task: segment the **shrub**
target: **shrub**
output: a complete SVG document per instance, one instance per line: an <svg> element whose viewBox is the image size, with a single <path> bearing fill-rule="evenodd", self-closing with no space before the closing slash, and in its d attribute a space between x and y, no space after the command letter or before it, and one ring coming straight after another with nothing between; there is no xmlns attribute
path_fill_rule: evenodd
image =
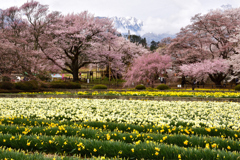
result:
<svg viewBox="0 0 240 160"><path fill-rule="evenodd" d="M96 85L91 89L107 89L107 86L105 85Z"/></svg>
<svg viewBox="0 0 240 160"><path fill-rule="evenodd" d="M167 85L163 84L159 85L157 87L158 90L166 90L170 89Z"/></svg>
<svg viewBox="0 0 240 160"><path fill-rule="evenodd" d="M3 82L10 82L11 80L11 78L7 76L3 76L2 79Z"/></svg>
<svg viewBox="0 0 240 160"><path fill-rule="evenodd" d="M36 81L23 81L25 82L21 82L15 83L15 88L18 89L26 91L36 90L39 89L38 84L38 82Z"/></svg>
<svg viewBox="0 0 240 160"><path fill-rule="evenodd" d="M81 87L80 83L74 82L68 82L67 84L67 88L72 89L81 89Z"/></svg>
<svg viewBox="0 0 240 160"><path fill-rule="evenodd" d="M50 85L51 88L68 89L81 89L81 87L80 83L74 82L61 82L57 81L59 82L51 82Z"/></svg>
<svg viewBox="0 0 240 160"><path fill-rule="evenodd" d="M235 85L235 90L238 91L240 91L240 84L236 86Z"/></svg>
<svg viewBox="0 0 240 160"><path fill-rule="evenodd" d="M41 88L49 88L50 86L51 85L47 83L43 83L43 81L40 85Z"/></svg>
<svg viewBox="0 0 240 160"><path fill-rule="evenodd" d="M60 82L51 82L50 84L50 88L57 88L66 89L67 87L67 81L66 83Z"/></svg>
<svg viewBox="0 0 240 160"><path fill-rule="evenodd" d="M147 88L145 86L141 84L142 85L138 85L134 88L138 90L143 90Z"/></svg>
<svg viewBox="0 0 240 160"><path fill-rule="evenodd" d="M0 83L0 87L1 89L5 89L10 90L14 88L14 84L10 82L6 81Z"/></svg>

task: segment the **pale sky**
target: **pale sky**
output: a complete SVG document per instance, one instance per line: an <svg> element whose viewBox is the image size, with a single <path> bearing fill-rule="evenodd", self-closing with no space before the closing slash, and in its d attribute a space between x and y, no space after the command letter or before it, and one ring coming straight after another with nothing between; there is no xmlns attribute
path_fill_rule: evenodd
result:
<svg viewBox="0 0 240 160"><path fill-rule="evenodd" d="M167 33L174 34L180 31L180 28L190 24L190 19L196 14L201 13L203 14L208 12L209 10L214 9L221 8L222 5L230 5L234 8L240 7L240 0L38 0L41 4L45 4L49 5L50 10L55 11L59 11L65 14L74 12L75 13L79 13L86 10L95 15L95 16L114 17L112 16L123 17L130 16L142 20L144 24L143 32L151 32L159 34L163 33ZM0 0L0 8L5 9L12 6L20 6L28 0Z"/></svg>

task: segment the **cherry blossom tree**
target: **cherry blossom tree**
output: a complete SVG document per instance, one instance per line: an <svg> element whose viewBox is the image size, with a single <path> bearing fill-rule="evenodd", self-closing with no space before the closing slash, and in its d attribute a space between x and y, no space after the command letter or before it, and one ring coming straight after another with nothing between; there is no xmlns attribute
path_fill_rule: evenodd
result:
<svg viewBox="0 0 240 160"><path fill-rule="evenodd" d="M28 25L27 30L28 28L28 31L26 37L27 45L25 45L25 49L24 54L29 58L25 58L25 61L27 61L28 66L25 66L28 73L32 73L31 72L40 74L41 72L44 73L47 71L53 72L57 72L61 69L56 65L50 61L48 59L44 53L40 50L39 45L40 38L44 36L49 28L55 25L58 21L60 17L60 12L55 12L57 11L50 12L49 9L48 5L43 5L36 1L32 0L29 2L27 2L22 5L19 9L24 19Z"/></svg>
<svg viewBox="0 0 240 160"><path fill-rule="evenodd" d="M117 50L116 49L119 39L117 36L115 39L108 43L99 43L94 45L93 50L96 54L97 52L99 57L96 61L97 63L106 68L106 71L105 76L109 76L117 79L125 70L125 66L121 59L123 55L122 53ZM109 71L110 72L110 76L109 73ZM110 67L110 71L109 70Z"/></svg>
<svg viewBox="0 0 240 160"><path fill-rule="evenodd" d="M116 57L115 62L117 59L121 64L120 66L117 62L113 63L111 61L111 71L116 78L118 74L119 75L122 75L130 65L133 61L136 57L137 58L142 55L149 53L149 51L144 47L131 42L122 37L119 37L112 41L111 45L109 45L109 48L114 55L118 55L118 59ZM108 68L110 66L107 66L107 70ZM116 72L117 71L119 72Z"/></svg>
<svg viewBox="0 0 240 160"><path fill-rule="evenodd" d="M37 50L38 48L39 40L42 35L46 33L45 31L51 26L54 26L59 19L61 15L60 12L55 11L51 12L49 10L49 6L47 5L43 5L36 1L32 0L29 2L27 2L23 4L20 8L20 10L24 16L24 17L27 21L29 25L28 32L29 30L30 38L32 39L30 39L34 44L34 50Z"/></svg>
<svg viewBox="0 0 240 160"><path fill-rule="evenodd" d="M228 77L232 78L230 79L239 78L240 74L240 54L235 54L236 55L232 55L229 60L229 62L231 70L231 75ZM238 27L237 32L238 32L235 36L230 39L230 41L234 43L235 45L235 50L239 53L240 53L240 30Z"/></svg>
<svg viewBox="0 0 240 160"><path fill-rule="evenodd" d="M171 57L167 55L160 55L160 54L155 52L155 53L146 54L139 57L135 59L131 66L128 70L126 74L124 76L124 80L125 78L126 82L124 86L131 86L133 82L134 84L141 83L145 83L148 81L150 82L153 87L154 83L154 82L159 76L162 72L171 67Z"/></svg>
<svg viewBox="0 0 240 160"><path fill-rule="evenodd" d="M194 78L198 81L202 81L200 80L206 81L209 76L211 80L215 80L215 81L219 79L220 80L222 79L221 76L223 77L229 73L229 71L230 65L228 60L224 59L214 59L212 60L203 60L205 61L189 64L182 64L184 65L180 66L180 69L184 75L194 75ZM216 82L219 84L221 84L221 80L220 82ZM217 76L221 78L216 78Z"/></svg>
<svg viewBox="0 0 240 160"><path fill-rule="evenodd" d="M0 48L0 52L1 56L0 60L2 65L0 66L1 74L6 74L10 75L14 71L20 73L28 73L28 77L29 76L33 78L33 74L40 74L46 71L56 71L57 68L51 63L47 60L45 55L38 49L36 44L38 39L34 38L36 34L31 27L28 20L24 16L28 14L22 12L22 8L11 7L1 11L0 16L1 16L0 23L0 42L1 40ZM31 2L27 2L27 4L37 3L31 0ZM40 24L42 23L34 22ZM22 5L25 6L26 4Z"/></svg>
<svg viewBox="0 0 240 160"><path fill-rule="evenodd" d="M120 58L122 58L122 62L127 66L128 66L132 63L134 59L145 54L147 54L151 52L144 47L145 46L138 45L135 43L130 42L130 41L125 39L125 38L122 37L118 39L118 40L115 44L115 46L113 46L113 50L114 50L119 53L121 53L124 55Z"/></svg>
<svg viewBox="0 0 240 160"><path fill-rule="evenodd" d="M100 19L95 17L91 14L86 11L78 14L69 14L65 16L61 16L58 23L48 28L45 34L40 38L39 45L46 57L63 70L64 70L73 75L73 81L78 81L78 70L82 67L88 64L95 63L102 63L108 61L109 57L116 56L109 53L111 53L108 48L103 51L97 50L101 44L109 44L117 38L116 31L113 27L112 21L107 18ZM101 56L106 53L108 56Z"/></svg>
<svg viewBox="0 0 240 160"><path fill-rule="evenodd" d="M163 48L164 48L171 43L172 39L171 37L165 37L167 38L163 38L158 44L158 47Z"/></svg>
<svg viewBox="0 0 240 160"><path fill-rule="evenodd" d="M214 66L216 67L223 66L228 67L224 72L220 68L216 68L211 71L204 71L201 67L200 69L196 67L192 68L192 72L188 72L188 76L197 77L201 74L198 72L202 72L201 75L205 77L206 73L216 85L221 85L221 82L230 72L226 70L231 70L230 65L224 65L226 64L224 60L229 60L231 56L238 54L237 50L235 48L236 43L229 40L237 34L237 28L240 22L240 8L236 8L234 9L218 10L214 10L204 15L198 14L191 19L192 23L184 28L178 33L176 38L172 40L172 42L167 48L168 53L175 59L174 64L176 69L179 69L179 66L184 65L181 69L185 73L184 69L187 69L186 65L195 64L200 67L200 66L204 66L206 70L211 70L210 68ZM217 64L209 65L212 63L216 63Z"/></svg>
<svg viewBox="0 0 240 160"><path fill-rule="evenodd" d="M6 39L2 38L1 34L0 37L0 67L0 71L1 75L5 75L6 76L12 73L15 69L19 67L19 59L17 58L16 51L16 47L10 42Z"/></svg>
<svg viewBox="0 0 240 160"><path fill-rule="evenodd" d="M22 58L21 54L23 50L22 44L23 42L24 44L25 40L20 38L24 31L26 24L22 21L21 20L19 14L19 9L16 7L11 7L3 11L2 9L0 12L0 18L1 16L0 23L0 42L1 40L0 47L0 63L1 61L0 69L0 73L3 75L10 75L13 71L17 69L21 69L20 67L22 64Z"/></svg>
<svg viewBox="0 0 240 160"><path fill-rule="evenodd" d="M236 54L236 55L231 56L229 60L229 64L231 68L231 72L232 71L230 76L228 76L232 79L231 80L235 78L239 78L240 76L240 54Z"/></svg>

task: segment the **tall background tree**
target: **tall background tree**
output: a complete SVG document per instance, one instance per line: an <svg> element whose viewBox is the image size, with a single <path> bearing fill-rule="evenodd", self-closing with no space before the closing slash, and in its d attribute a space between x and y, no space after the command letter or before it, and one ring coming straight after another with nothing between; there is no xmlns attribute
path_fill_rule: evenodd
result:
<svg viewBox="0 0 240 160"><path fill-rule="evenodd" d="M147 47L147 45L146 38L142 38L141 36L137 35L130 35L129 39L130 37L130 42L134 43L138 46L141 45L143 47Z"/></svg>

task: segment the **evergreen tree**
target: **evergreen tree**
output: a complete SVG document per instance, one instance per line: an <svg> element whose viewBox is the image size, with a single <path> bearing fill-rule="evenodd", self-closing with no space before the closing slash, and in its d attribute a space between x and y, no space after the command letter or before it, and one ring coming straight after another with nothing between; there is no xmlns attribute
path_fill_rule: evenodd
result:
<svg viewBox="0 0 240 160"><path fill-rule="evenodd" d="M153 51L157 49L158 47L158 43L160 42L155 42L154 39L151 43L150 50Z"/></svg>

